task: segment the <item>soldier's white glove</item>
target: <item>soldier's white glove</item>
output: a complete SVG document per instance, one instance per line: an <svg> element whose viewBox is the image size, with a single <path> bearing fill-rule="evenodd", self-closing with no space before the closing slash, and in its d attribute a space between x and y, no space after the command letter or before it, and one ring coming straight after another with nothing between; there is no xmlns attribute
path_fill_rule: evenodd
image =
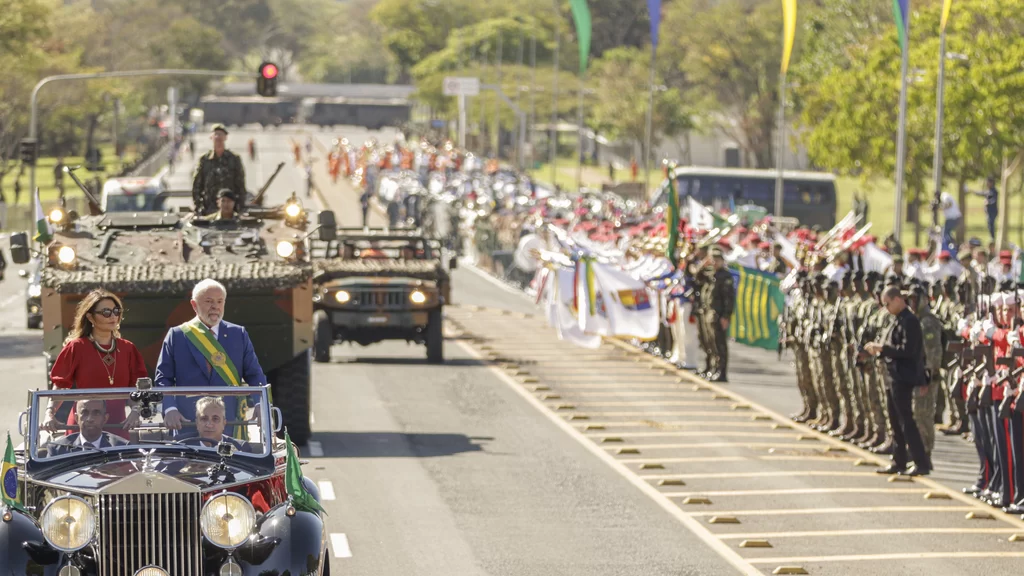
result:
<svg viewBox="0 0 1024 576"><path fill-rule="evenodd" d="M958 322L957 327L957 334L961 333L966 329L967 329L970 324L969 320L965 318L961 318Z"/></svg>
<svg viewBox="0 0 1024 576"><path fill-rule="evenodd" d="M975 323L970 329L969 336L972 343L976 344L980 339L982 332L982 327L980 323Z"/></svg>
<svg viewBox="0 0 1024 576"><path fill-rule="evenodd" d="M986 318L982 324L982 333L986 339L991 340L992 337L996 328L994 323L991 318Z"/></svg>
<svg viewBox="0 0 1024 576"><path fill-rule="evenodd" d="M1007 341L1010 347L1015 348L1020 346L1020 337L1019 333L1015 330L1008 332L1007 337Z"/></svg>

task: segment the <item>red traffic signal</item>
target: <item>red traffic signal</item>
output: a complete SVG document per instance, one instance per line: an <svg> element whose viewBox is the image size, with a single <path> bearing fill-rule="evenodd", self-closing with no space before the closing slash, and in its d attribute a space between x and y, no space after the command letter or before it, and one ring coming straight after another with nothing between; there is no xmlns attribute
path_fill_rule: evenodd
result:
<svg viewBox="0 0 1024 576"><path fill-rule="evenodd" d="M260 65L258 74L256 91L260 96L269 97L274 97L277 93L277 80L279 73L279 69L277 65L273 63L265 62Z"/></svg>

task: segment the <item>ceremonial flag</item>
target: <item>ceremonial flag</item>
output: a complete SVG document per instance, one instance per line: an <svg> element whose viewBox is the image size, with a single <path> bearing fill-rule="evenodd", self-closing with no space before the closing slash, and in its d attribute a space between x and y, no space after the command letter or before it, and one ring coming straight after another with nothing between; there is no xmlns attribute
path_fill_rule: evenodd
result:
<svg viewBox="0 0 1024 576"><path fill-rule="evenodd" d="M784 76L787 72L792 52L796 28L797 4L797 0L782 0L784 20L784 45L781 71Z"/></svg>
<svg viewBox="0 0 1024 576"><path fill-rule="evenodd" d="M907 35L909 24L909 0L893 0L893 11L898 29L898 37L901 50L907 50Z"/></svg>
<svg viewBox="0 0 1024 576"><path fill-rule="evenodd" d="M661 10L662 0L647 0L648 7L651 37L652 51L656 52L659 39L659 34L661 14Z"/></svg>
<svg viewBox="0 0 1024 576"><path fill-rule="evenodd" d="M945 31L952 4L952 0L944 0L941 19L940 28L941 31Z"/></svg>
<svg viewBox="0 0 1024 576"><path fill-rule="evenodd" d="M619 268L595 262L593 268L599 285L604 294L604 300L608 321L610 325L611 335L621 338L635 338L646 341L654 340L659 333L660 318L659 309L651 304L652 300L645 283L634 278Z"/></svg>
<svg viewBox="0 0 1024 576"><path fill-rule="evenodd" d="M549 318L556 330L556 334L559 339L587 349L598 349L603 341L600 335L583 333L578 324L577 317L578 312L574 307L575 274L572 269L559 267L551 272L553 277L549 283L550 287L547 292L548 299L547 304Z"/></svg>
<svg viewBox="0 0 1024 576"><path fill-rule="evenodd" d="M668 206L666 212L666 222L668 229L668 240L666 256L673 264L676 262L676 250L679 236L680 211L678 194L675 185L675 178L674 171L670 171L668 182Z"/></svg>
<svg viewBox="0 0 1024 576"><path fill-rule="evenodd" d="M286 475L285 480L287 494L291 497L292 503L296 509L308 512L326 512L317 500L306 489L302 482L302 474L298 456L287 432L285 432L285 442L287 449ZM6 461L4 465L6 471Z"/></svg>
<svg viewBox="0 0 1024 576"><path fill-rule="evenodd" d="M18 510L23 510L20 497L20 486L18 476L18 469L10 436L8 432L6 449L0 473L0 482L2 482L2 500L4 505L14 508Z"/></svg>
<svg viewBox="0 0 1024 576"><path fill-rule="evenodd" d="M737 280L736 305L730 322L729 335L738 342L770 350L778 350L778 318L785 305L785 297L780 288L780 280L773 274L746 267L734 266L729 269Z"/></svg>
<svg viewBox="0 0 1024 576"><path fill-rule="evenodd" d="M571 4L571 8L576 29L580 55L580 74L583 75L587 68L591 42L591 15L586 0L570 0Z"/></svg>
<svg viewBox="0 0 1024 576"><path fill-rule="evenodd" d="M52 237L52 231L42 207L38 187L35 191L35 199L34 197L35 206L36 234L32 239L44 243L48 243Z"/></svg>

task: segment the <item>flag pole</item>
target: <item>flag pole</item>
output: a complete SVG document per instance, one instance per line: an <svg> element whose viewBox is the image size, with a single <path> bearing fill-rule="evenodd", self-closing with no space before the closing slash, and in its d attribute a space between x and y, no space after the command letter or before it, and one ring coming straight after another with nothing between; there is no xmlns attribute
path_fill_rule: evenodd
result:
<svg viewBox="0 0 1024 576"><path fill-rule="evenodd" d="M937 111L935 129L935 138L933 168L934 190L934 202L932 210L932 217L933 227L939 227L939 205L942 189L942 161L943 147L942 143L944 123L944 98L946 35L945 27L943 27L940 34L939 66L936 101Z"/></svg>
<svg viewBox="0 0 1024 576"><path fill-rule="evenodd" d="M555 32L553 88L553 106L551 118L551 137L549 143L549 157L551 176L551 183L553 190L557 185L557 172L556 167L558 134L557 130L558 108L558 95L559 57L560 37L559 22L556 18L555 27ZM558 7L556 2L556 15L558 11Z"/></svg>
<svg viewBox="0 0 1024 576"><path fill-rule="evenodd" d="M577 104L578 108L577 114L578 132L577 161L578 161L576 179L577 191L582 190L582 174L583 152L584 126L584 116L583 112L584 100L584 93L586 82L586 74L584 73L581 77Z"/></svg>
<svg viewBox="0 0 1024 576"><path fill-rule="evenodd" d="M650 193L651 151L651 147L653 127L652 125L653 119L654 93L656 54L656 48L652 43L649 76L649 99L646 120L644 154L645 178L644 199L647 199Z"/></svg>
<svg viewBox="0 0 1024 576"><path fill-rule="evenodd" d="M896 184L894 234L897 241L901 242L903 211L903 190L905 171L906 129L907 97L908 85L909 45L909 34L910 0L906 0L907 4L906 16L901 24L904 28L903 35L901 65L900 69L901 79L901 88L899 102L899 107L896 170Z"/></svg>
<svg viewBox="0 0 1024 576"><path fill-rule="evenodd" d="M774 216L776 219L783 216L784 178L785 136L786 137L785 111L786 99L786 72L780 73L779 94L779 98L780 102L778 114L778 142L776 164L777 175L776 179L774 205Z"/></svg>

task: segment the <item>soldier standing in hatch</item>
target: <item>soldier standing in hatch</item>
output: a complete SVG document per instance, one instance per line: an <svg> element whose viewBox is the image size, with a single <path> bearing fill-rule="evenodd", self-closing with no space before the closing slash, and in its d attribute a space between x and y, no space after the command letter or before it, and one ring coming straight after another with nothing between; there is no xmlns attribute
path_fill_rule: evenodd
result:
<svg viewBox="0 0 1024 576"><path fill-rule="evenodd" d="M215 124L212 129L211 136L213 148L210 152L201 156L195 171L192 191L195 212L200 216L210 214L217 210L217 194L222 189L230 189L237 197L236 211L244 211L246 190L244 168L240 157L225 148L228 133L224 124Z"/></svg>
<svg viewBox="0 0 1024 576"><path fill-rule="evenodd" d="M718 358L718 364L712 380L724 383L728 382L727 374L728 370L728 333L730 320L735 306L735 289L734 280L731 273L726 267L723 253L719 250L711 252L714 266L713 284L711 292L710 308L712 312L714 345Z"/></svg>

